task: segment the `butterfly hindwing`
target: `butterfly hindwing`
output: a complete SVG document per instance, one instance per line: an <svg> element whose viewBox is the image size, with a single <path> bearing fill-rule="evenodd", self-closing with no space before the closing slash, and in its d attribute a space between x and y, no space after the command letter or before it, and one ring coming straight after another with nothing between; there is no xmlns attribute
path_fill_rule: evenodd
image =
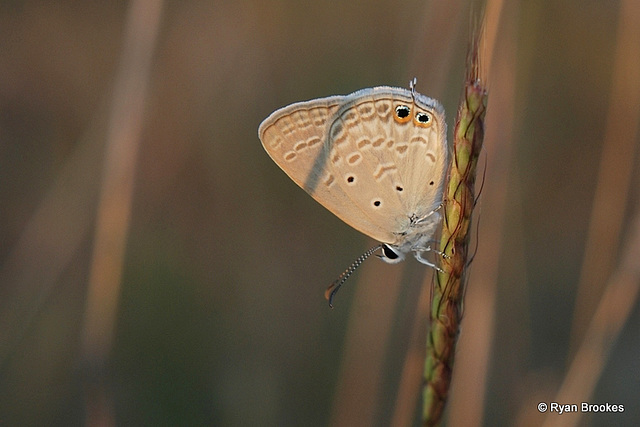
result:
<svg viewBox="0 0 640 427"><path fill-rule="evenodd" d="M386 243L397 244L408 230L411 216L421 218L434 210L440 204L443 175L447 159L446 130L442 107L434 100L404 89L385 87L378 87L357 92L347 97L333 119L328 135L330 143L330 168L338 183L352 200L355 209L344 220L355 228L373 237L373 230L362 227L366 220L385 233L384 239L378 235L376 239ZM428 123L415 122L416 114L428 116ZM397 109L407 109L408 115L404 118L399 118Z"/></svg>

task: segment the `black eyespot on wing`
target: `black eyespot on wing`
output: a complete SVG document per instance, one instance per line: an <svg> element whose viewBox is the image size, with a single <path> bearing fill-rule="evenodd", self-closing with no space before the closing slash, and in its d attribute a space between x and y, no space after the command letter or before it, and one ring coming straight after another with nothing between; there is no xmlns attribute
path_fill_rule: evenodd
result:
<svg viewBox="0 0 640 427"><path fill-rule="evenodd" d="M433 186L431 185L434 185L434 181L430 181L429 184L429 185Z"/></svg>
<svg viewBox="0 0 640 427"><path fill-rule="evenodd" d="M403 187L399 186L396 186L396 190L399 192L402 192L403 191Z"/></svg>
<svg viewBox="0 0 640 427"><path fill-rule="evenodd" d="M417 112L419 113L416 113L416 118L417 122L426 124L430 122L431 118L429 114L421 112Z"/></svg>
<svg viewBox="0 0 640 427"><path fill-rule="evenodd" d="M379 200L375 200L373 203L373 204L375 207L379 207L381 205L381 201Z"/></svg>
<svg viewBox="0 0 640 427"><path fill-rule="evenodd" d="M397 117L403 119L409 116L410 112L410 108L408 106L404 105L400 105L395 108L396 115Z"/></svg>
<svg viewBox="0 0 640 427"><path fill-rule="evenodd" d="M347 182L349 183L353 183L355 181L355 177L352 175L351 175L347 177Z"/></svg>

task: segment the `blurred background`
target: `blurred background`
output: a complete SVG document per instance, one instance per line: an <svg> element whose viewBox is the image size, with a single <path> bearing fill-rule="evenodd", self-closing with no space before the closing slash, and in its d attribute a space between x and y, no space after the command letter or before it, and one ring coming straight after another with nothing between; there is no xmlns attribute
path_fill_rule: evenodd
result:
<svg viewBox="0 0 640 427"><path fill-rule="evenodd" d="M325 289L352 261L374 243L333 216L297 187L266 155L257 136L257 126L270 112L289 103L381 85L405 86L416 75L420 92L440 100L448 113L450 138L462 88L471 17L486 7L485 69L490 89L484 154L480 161L483 187L476 214L477 253L470 274L447 420L447 425L636 425L640 417L640 312L637 301L640 254L638 135L640 107L640 4L632 1L416 1L351 1L235 0L171 2L136 0L127 2L5 1L0 4L0 425L93 425L352 426L419 425L419 399L431 271L413 260L393 266L371 259L342 288L331 311L323 297ZM624 413L586 414L579 419L537 412L538 402L623 404Z"/></svg>

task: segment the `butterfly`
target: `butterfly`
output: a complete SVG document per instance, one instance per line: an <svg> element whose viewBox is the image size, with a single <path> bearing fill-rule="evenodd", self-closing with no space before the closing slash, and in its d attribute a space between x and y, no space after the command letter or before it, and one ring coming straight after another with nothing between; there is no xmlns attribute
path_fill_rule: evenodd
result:
<svg viewBox="0 0 640 427"><path fill-rule="evenodd" d="M327 291L330 304L334 294L358 266L377 250L381 251L380 258L389 263L399 263L410 252L422 264L438 268L423 255L433 250L429 245L441 221L441 216L438 211L442 204L442 195L448 161L448 150L444 109L438 101L416 92L414 78L408 89L384 86L363 89L345 96L333 96L294 103L275 111L260 124L258 133L265 150L277 165L297 184L321 204L353 228L380 242L357 259Z"/></svg>

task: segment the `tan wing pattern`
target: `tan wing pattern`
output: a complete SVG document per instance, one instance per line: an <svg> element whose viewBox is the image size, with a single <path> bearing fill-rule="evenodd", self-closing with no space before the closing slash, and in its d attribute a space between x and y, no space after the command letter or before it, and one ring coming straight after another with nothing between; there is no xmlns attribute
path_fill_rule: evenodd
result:
<svg viewBox="0 0 640 427"><path fill-rule="evenodd" d="M335 181L360 209L349 213L348 223L368 235L372 235L371 230L363 229L357 225L368 221L386 232L383 242L397 244L403 233L407 231L411 216L421 217L435 209L440 202L443 176L447 160L446 129L442 107L433 100L420 95L414 100L410 91L394 88L381 87L367 90L366 97L357 92L347 98L336 114L329 132L330 150L330 168L335 176L341 178ZM408 116L402 119L397 116L397 108L408 108ZM417 122L415 118L418 113L428 115L428 123Z"/></svg>
<svg viewBox="0 0 640 427"><path fill-rule="evenodd" d="M352 225L347 219L353 210L357 208L340 187L335 185L335 176L327 168L329 148L326 134L333 116L341 104L345 96L335 96L292 104L276 111L261 123L259 130L259 136L266 151L275 162L292 180L306 191L316 200L348 224ZM386 236L380 228L365 221L362 228L353 227L377 239Z"/></svg>
<svg viewBox="0 0 640 427"><path fill-rule="evenodd" d="M265 148L274 161L300 186L328 209L354 228L381 242L395 244L407 229L410 215L422 216L434 209L440 201L441 184L447 157L446 130L442 107L434 100L404 89L385 87L360 90L348 96L337 96L294 104L276 111L261 124L259 134Z"/></svg>

